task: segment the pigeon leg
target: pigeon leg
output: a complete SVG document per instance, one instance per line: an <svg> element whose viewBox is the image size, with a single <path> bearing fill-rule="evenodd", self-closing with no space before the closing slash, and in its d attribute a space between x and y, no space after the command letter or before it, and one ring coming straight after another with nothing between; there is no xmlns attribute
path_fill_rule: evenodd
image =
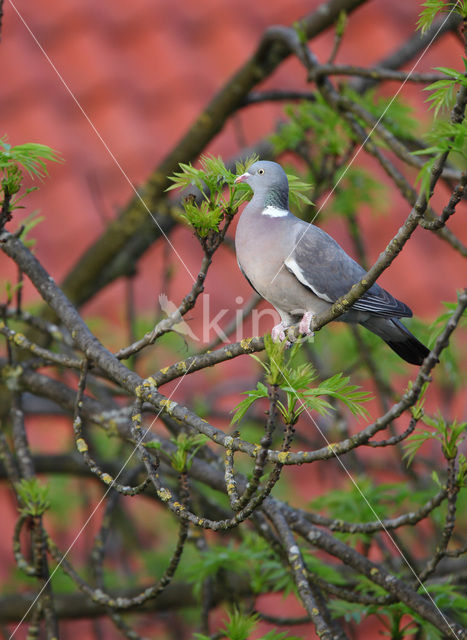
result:
<svg viewBox="0 0 467 640"><path fill-rule="evenodd" d="M305 335L310 336L314 335L314 333L310 326L314 318L314 314L310 311L306 311L300 322L299 327L299 333Z"/></svg>
<svg viewBox="0 0 467 640"><path fill-rule="evenodd" d="M286 338L285 331L288 327L282 322L276 325L275 325L271 331L271 336L274 342L283 342Z"/></svg>

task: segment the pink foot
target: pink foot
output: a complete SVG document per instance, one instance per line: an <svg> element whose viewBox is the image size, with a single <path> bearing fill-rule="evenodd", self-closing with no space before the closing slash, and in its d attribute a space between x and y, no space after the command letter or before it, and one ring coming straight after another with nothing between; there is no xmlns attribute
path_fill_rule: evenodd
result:
<svg viewBox="0 0 467 640"><path fill-rule="evenodd" d="M272 328L271 332L271 336L274 342L285 342L285 348L289 348L293 345L288 339L287 341L286 331L289 327L282 322Z"/></svg>
<svg viewBox="0 0 467 640"><path fill-rule="evenodd" d="M305 335L314 335L310 325L314 317L314 315L311 311L307 311L303 316L300 322L299 326L299 330L300 334Z"/></svg>
<svg viewBox="0 0 467 640"><path fill-rule="evenodd" d="M277 325L275 325L271 331L271 336L274 342L283 342L286 338L285 331L287 327L286 327L282 322Z"/></svg>
<svg viewBox="0 0 467 640"><path fill-rule="evenodd" d="M276 326L272 328L271 333L271 338L272 338L274 342L284 342L287 336L285 334L288 328L288 326L282 322L278 323L280 324L276 324Z"/></svg>

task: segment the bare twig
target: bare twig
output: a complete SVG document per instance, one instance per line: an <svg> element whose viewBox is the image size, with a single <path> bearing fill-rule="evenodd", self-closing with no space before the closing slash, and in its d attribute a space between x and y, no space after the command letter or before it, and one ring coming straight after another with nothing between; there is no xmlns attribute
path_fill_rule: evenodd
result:
<svg viewBox="0 0 467 640"><path fill-rule="evenodd" d="M456 33L462 22L461 16L455 11L450 14L448 18L442 16L434 21L432 25L423 33L420 31L415 32L402 46L398 45L394 52L379 62L378 68L395 69L399 69L414 59L431 43L435 40L440 40L446 33ZM379 79L373 78L369 78L355 81L353 87L360 93L367 91L377 83Z"/></svg>
<svg viewBox="0 0 467 640"><path fill-rule="evenodd" d="M268 516L272 520L284 547L291 572L302 602L308 614L315 626L318 636L323 640L330 640L334 639L345 640L346 636L342 630L338 628L332 619L318 588L306 579L306 570L302 555L286 520L281 512L271 504L267 509Z"/></svg>
<svg viewBox="0 0 467 640"><path fill-rule="evenodd" d="M454 457L447 460L447 497L448 511L440 540L436 547L435 553L426 565L419 575L419 580L423 582L431 575L435 572L437 566L446 553L448 545L453 533L455 524L458 493L460 488L457 479L456 458Z"/></svg>
<svg viewBox="0 0 467 640"><path fill-rule="evenodd" d="M338 558L343 562L366 576L369 580L382 587L390 594L394 595L397 599L402 601L425 619L430 621L434 626L451 638L458 640L467 638L467 630L442 613L427 599L420 595L404 581L397 578L386 570L380 565L375 564L347 545L312 525L307 523L303 518L296 518L296 514L290 513L290 518L286 517L291 527L305 539L313 545Z"/></svg>

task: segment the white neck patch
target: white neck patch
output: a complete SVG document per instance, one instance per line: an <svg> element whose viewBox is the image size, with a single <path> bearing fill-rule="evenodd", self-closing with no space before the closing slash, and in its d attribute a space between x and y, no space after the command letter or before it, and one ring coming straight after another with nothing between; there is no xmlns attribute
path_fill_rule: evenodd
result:
<svg viewBox="0 0 467 640"><path fill-rule="evenodd" d="M267 216L270 217L283 217L288 215L288 210L277 208L271 205L265 207L262 212L261 215Z"/></svg>

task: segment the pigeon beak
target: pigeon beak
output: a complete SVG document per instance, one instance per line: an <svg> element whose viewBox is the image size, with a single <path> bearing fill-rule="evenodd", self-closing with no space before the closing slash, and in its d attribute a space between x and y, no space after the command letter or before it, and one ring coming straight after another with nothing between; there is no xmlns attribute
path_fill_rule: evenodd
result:
<svg viewBox="0 0 467 640"><path fill-rule="evenodd" d="M245 182L251 177L251 174L247 172L245 172L245 173L237 177L234 182L236 183L240 183Z"/></svg>

